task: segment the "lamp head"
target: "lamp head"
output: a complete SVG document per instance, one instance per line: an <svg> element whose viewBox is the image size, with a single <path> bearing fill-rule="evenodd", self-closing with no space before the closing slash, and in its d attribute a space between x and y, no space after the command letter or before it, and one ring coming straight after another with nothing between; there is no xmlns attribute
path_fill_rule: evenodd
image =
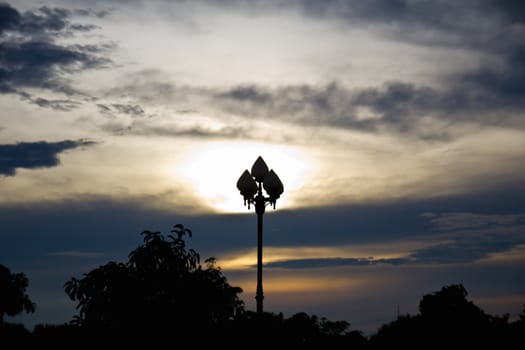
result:
<svg viewBox="0 0 525 350"><path fill-rule="evenodd" d="M264 160L263 160L261 156L259 156L254 163L251 170L251 176L258 182L262 182L268 173L269 171L268 167Z"/></svg>
<svg viewBox="0 0 525 350"><path fill-rule="evenodd" d="M272 170L270 170L264 179L263 183L263 187L270 197L270 202L274 205L274 209L276 200L280 197L284 190L283 184L277 174Z"/></svg>
<svg viewBox="0 0 525 350"><path fill-rule="evenodd" d="M250 201L258 191L258 187L256 182L246 169L239 178L237 182L237 187L241 194L244 198L245 206L247 200L249 205Z"/></svg>

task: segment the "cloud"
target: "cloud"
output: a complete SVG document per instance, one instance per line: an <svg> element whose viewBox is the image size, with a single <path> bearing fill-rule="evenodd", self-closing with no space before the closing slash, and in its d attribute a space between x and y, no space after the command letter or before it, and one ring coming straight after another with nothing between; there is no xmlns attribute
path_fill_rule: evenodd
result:
<svg viewBox="0 0 525 350"><path fill-rule="evenodd" d="M1 18L0 25L0 34L5 30L9 30L17 28L20 24L21 20L21 16L19 12L8 4L0 4L0 14Z"/></svg>
<svg viewBox="0 0 525 350"><path fill-rule="evenodd" d="M391 82L379 87L348 89L334 82L323 86L314 86L310 85L281 87L272 89L259 86L238 86L226 91L215 93L214 99L216 106L232 114L256 117L267 119L273 118L295 123L304 123L312 125L321 125L370 132L385 130L408 133L420 138L449 138L450 124L475 123L482 125L525 127L522 119L515 116L519 109L509 110L513 106L521 108L524 104L521 93L510 96L503 96L505 87L489 90L478 84L469 90L465 89L461 86L465 81L463 77L445 91L428 86L417 86L413 84L400 82ZM428 127L429 120L442 123L442 128L435 124L433 128Z"/></svg>
<svg viewBox="0 0 525 350"><path fill-rule="evenodd" d="M89 16L93 16L99 18L103 18L109 15L114 11L111 9L100 10L96 11L92 9L76 9L72 11L74 12L73 13L80 16L84 16L88 17Z"/></svg>
<svg viewBox="0 0 525 350"><path fill-rule="evenodd" d="M372 257L364 258L354 258L328 257L322 258L288 259L270 262L264 265L270 268L301 269L346 266L363 266L383 264L392 265L410 264L415 265L473 263L487 258L491 255L508 251L525 244L523 234L524 224L507 228L477 230L469 227L469 232L457 231L444 237L434 236L430 239L437 241L413 250L404 256L396 258L382 258L376 259ZM421 232L422 238L425 233Z"/></svg>
<svg viewBox="0 0 525 350"><path fill-rule="evenodd" d="M466 0L461 2L422 0L418 1L402 0L375 0L363 2L358 0L343 1L331 0L321 2L306 0L297 0L287 4L298 9L308 17L321 20L336 20L349 25L366 25L377 34L381 34L393 39L414 41L420 44L474 47L478 49L493 50L495 46L503 45L518 37L509 32L499 40L493 40L487 45L487 39L493 39L511 26L524 23L523 6L519 0L508 1L490 0ZM485 30L478 30L482 22Z"/></svg>
<svg viewBox="0 0 525 350"><path fill-rule="evenodd" d="M132 135L151 136L174 137L182 137L201 138L212 139L216 138L239 139L245 139L253 137L246 128L239 126L225 126L217 128L212 128L199 125L188 126L186 127L173 124L162 124L151 122L147 123L141 122L133 122L129 123L121 122L108 122L101 125L101 129L116 135Z"/></svg>
<svg viewBox="0 0 525 350"><path fill-rule="evenodd" d="M0 71L0 92L14 92L18 89L28 87L45 89L70 94L76 92L62 76L63 73L72 73L87 69L101 67L109 63L109 59L93 55L90 48L75 46L64 46L44 41L10 42L3 41L0 45L0 49L3 53L0 59L1 66Z"/></svg>
<svg viewBox="0 0 525 350"><path fill-rule="evenodd" d="M296 3L306 15L315 18L342 20L350 25L365 25L376 33L394 41L414 43L418 45L458 48L491 57L490 59L482 59L478 68L446 78L450 86L444 94L416 89L412 92L423 93L422 97L429 98L428 103L443 102L439 105L446 112L453 112L453 117L457 118L458 108L464 108L463 120L476 113L475 107L482 109L487 108L501 117L501 111L505 111L509 108L523 108L525 99L525 46L523 42L525 17L523 11L524 6L521 1L477 0L469 0L460 2L448 1L435 1L377 0L364 2L358 1L328 1L318 2L306 0L298 0ZM424 101L417 99L419 106ZM406 107L418 107L410 104ZM481 118L489 119L485 114Z"/></svg>
<svg viewBox="0 0 525 350"><path fill-rule="evenodd" d="M66 76L88 69L107 67L111 65L111 60L101 55L110 47L106 45L67 45L57 43L55 39L61 36L71 36L78 32L84 32L92 30L95 26L71 24L70 20L74 13L68 9L42 7L35 11L27 11L22 13L8 4L0 4L0 16L3 20L0 26L0 50L2 54L0 58L0 93L16 93L26 100L40 106L63 110L74 108L74 104L57 101L53 102L39 97L34 97L24 89L31 88L37 88L70 95L78 93L71 85Z"/></svg>
<svg viewBox="0 0 525 350"><path fill-rule="evenodd" d="M473 232L458 231L453 235L448 235L448 239L444 239L443 242L432 245L416 250L411 253L410 258L413 263L432 264L465 263L471 263L488 258L494 254L508 252L515 248L525 244L525 239L523 236L525 225L521 224L508 228L477 230Z"/></svg>
<svg viewBox="0 0 525 350"><path fill-rule="evenodd" d="M521 222L523 223L525 218L525 214L490 214L492 215L464 212L450 212L446 213L425 213L421 216L428 218L431 223L439 230L444 231L463 229L471 229L488 228L498 226L507 226L517 224Z"/></svg>
<svg viewBox="0 0 525 350"><path fill-rule="evenodd" d="M48 99L40 97L35 97L29 93L23 92L18 93L21 98L41 107L47 108L51 108L55 110L64 111L69 111L77 107L83 103L79 101L74 99L69 98L63 99Z"/></svg>
<svg viewBox="0 0 525 350"><path fill-rule="evenodd" d="M509 20L513 23L521 23L525 22L525 5L522 1L518 0L509 0L505 1L497 0L490 0L489 3L506 16L508 20Z"/></svg>
<svg viewBox="0 0 525 350"><path fill-rule="evenodd" d="M104 253L96 252L73 251L72 251L59 251L55 252L50 252L46 255L51 256L65 257L82 258L97 258L101 257L105 255Z"/></svg>
<svg viewBox="0 0 525 350"><path fill-rule="evenodd" d="M500 103L507 103L510 107L515 106L522 108L524 107L523 98L525 94L525 45L511 48L502 54L502 67L483 67L472 72L465 73L462 78L468 86L485 92L492 101L496 97L500 97Z"/></svg>
<svg viewBox="0 0 525 350"><path fill-rule="evenodd" d="M93 141L79 140L76 141L68 140L57 142L48 142L44 141L36 142L22 142L15 144L6 144L0 145L0 174L6 176L15 176L17 168L22 168L31 169L53 167L60 164L58 154L67 150L85 146L90 146L97 143Z"/></svg>
<svg viewBox="0 0 525 350"><path fill-rule="evenodd" d="M323 86L312 86L306 85L281 87L273 89L262 86L250 85L236 86L227 90L214 92L212 97L217 107L232 114L267 119L278 119L290 122L300 122L315 125L328 125L342 127L352 127L360 129L372 129L373 125L367 122L362 122L357 119L352 102L352 94L346 89L334 83Z"/></svg>
<svg viewBox="0 0 525 350"><path fill-rule="evenodd" d="M98 102L99 113L116 119L108 123L100 123L102 129L121 135L129 134L173 136L257 138L261 135L240 127L238 121L278 122L309 127L325 127L371 133L384 133L430 141L448 141L481 126L523 129L525 125L521 112L525 105L525 66L521 20L512 10L522 5L485 0L481 2L379 1L327 1L319 2L303 0L284 2L268 1L223 1L220 5L240 11L252 11L256 15L276 11L280 6L298 11L309 20L342 21L358 29L365 24L378 35L384 35L391 41L421 45L465 48L474 61L467 70L439 77L435 85L396 80L350 88L337 81L321 84L269 85L249 83L231 86L191 86L166 80L167 73L148 77L130 74L137 79L131 83L127 81L108 91L107 99ZM44 7L37 10L21 12L9 5L3 5L0 11L3 15L2 33L17 34L3 37L0 48L7 53L0 61L0 91L17 93L27 101L42 107L65 111L79 107L85 101L73 95L77 92L66 78L80 71L108 66L112 63L105 54L110 48L103 45L61 45L54 39L62 35L92 31L95 27L74 25L75 16L107 16L107 12L96 12L92 10L69 10ZM157 113L159 107L170 109L169 113L180 110L195 110L219 120L233 117L222 128L206 128L197 122L192 125L178 123L183 119ZM199 5L181 3L153 5L155 10L180 6L201 6L196 16L207 11L201 4L214 8L214 2L204 1ZM69 94L67 97L41 97L28 94L31 87ZM148 123L118 119L133 118L147 118L159 116L174 123L167 125L152 120ZM488 30L479 31L480 23L487 26ZM121 100L121 96L129 96L130 100ZM24 40L14 40L17 35Z"/></svg>
<svg viewBox="0 0 525 350"><path fill-rule="evenodd" d="M144 116L144 111L140 105L119 104L112 104L112 108L113 106L117 111L121 113L126 114L133 116L138 117Z"/></svg>
<svg viewBox="0 0 525 350"><path fill-rule="evenodd" d="M294 248L323 247L337 247L336 253L331 256L322 251L316 256L311 255L269 262L266 266L287 269L314 268L334 266L419 265L471 263L525 244L523 214L500 214L512 208L525 212L524 198L518 190L512 193L500 192L413 201L344 205L328 208L316 208L275 211L267 214L264 224L265 248L286 248L286 254L293 254ZM68 199L18 205L11 203L1 203L0 220L6 225L2 235L17 242L16 249L0 246L1 255L23 258L15 255L29 241L37 242L27 249L46 255L50 252L78 251L77 247L82 246L85 252L113 251L117 250L125 254L138 243L140 231L147 229L168 232L172 225L182 223L195 233L190 242L204 257L215 256L221 261L255 247L256 221L254 216L241 214L219 215L195 215L173 206L161 208L154 205L154 199L150 196L117 199L109 196L88 196L77 195ZM459 215L479 215L470 228L458 224L454 230L438 230L428 219L442 216L445 208L462 209L471 211L455 211ZM173 194L183 204L187 197L183 192ZM345 254L341 247L357 250ZM76 227L75 235L71 235L69 227ZM425 216L421 216L421 209L427 209ZM481 220L490 224L486 225L477 224ZM42 236L42 227L48 234ZM35 220L22 220L28 216ZM216 239L219 231L221 239Z"/></svg>
<svg viewBox="0 0 525 350"><path fill-rule="evenodd" d="M523 233L525 229L525 214L489 214L466 212L451 212L447 213L425 213L421 215L427 218L437 231L433 236L437 243L412 251L410 257L413 262L429 264L436 263L468 263L480 260L488 257L492 254L509 251L518 246L525 244Z"/></svg>
<svg viewBox="0 0 525 350"><path fill-rule="evenodd" d="M108 12L96 12L88 10L77 10L73 11L62 8L51 8L44 5L36 10L31 10L21 13L9 4L5 3L0 5L0 15L2 19L0 26L0 35L8 31L18 35L41 38L51 35L70 35L75 31L88 31L97 27L90 25L80 25L69 22L74 15L103 17Z"/></svg>
<svg viewBox="0 0 525 350"><path fill-rule="evenodd" d="M327 127L371 133L393 133L425 140L437 140L448 141L469 128L461 128L468 125L525 129L525 122L520 116L525 103L519 88L512 94L507 91L514 83L502 81L499 87L490 87L482 81L490 76L479 71L466 73L450 78L447 89L398 81L387 82L379 86L354 88L350 89L337 82L331 82L323 85L309 84L272 87L254 84L236 85L228 88L179 85L165 81L138 80L123 84L119 88L108 91L108 97L125 94L137 102L129 104L98 104L99 108L104 115L126 114L133 116L143 116L142 112L161 104L176 109L197 110L201 114L215 116L218 120L231 117L245 121L275 121L311 127ZM132 126L136 130L149 129L148 134L155 131L143 124Z"/></svg>
<svg viewBox="0 0 525 350"><path fill-rule="evenodd" d="M334 258L319 258L297 259L283 260L271 262L264 264L265 267L272 268L301 269L303 269L333 267L344 266L366 266L380 264L389 264L396 265L405 263L409 260L402 258L376 259L372 257L366 258L343 258L338 257Z"/></svg>
<svg viewBox="0 0 525 350"><path fill-rule="evenodd" d="M211 127L197 119L193 122L187 122L183 124L177 121L172 122L167 120L162 115L146 112L148 109L139 104L105 103L96 104L100 113L109 119L100 124L100 129L118 136L129 135L176 137L213 138L251 138L247 128L239 125L226 125ZM181 110L173 113L176 115L186 115L190 116L198 114L195 110Z"/></svg>
<svg viewBox="0 0 525 350"><path fill-rule="evenodd" d="M264 265L270 268L301 269L347 266L365 266L382 264L391 265L399 265L404 264L419 265L473 263L488 258L492 255L510 251L525 244L523 233L525 229L525 214L493 214L465 212L441 213L423 212L420 216L430 221L431 227L418 225L417 220L412 221L409 227L401 229L405 234L400 236L391 225L385 228L375 225L371 220L371 216L357 210L370 221L369 226L370 241L375 241L378 234L383 237L382 246L389 241L393 247L397 245L396 237L403 237L421 247L410 250L396 258L381 258L329 257L286 259L269 262ZM380 210L376 213L385 221L391 221L380 208L376 206ZM359 232L362 228L346 223L351 227L353 232ZM407 213L396 213L400 215L406 217ZM386 229L386 235L380 232ZM323 217L317 213L316 217ZM402 219L398 224L406 220Z"/></svg>
<svg viewBox="0 0 525 350"><path fill-rule="evenodd" d="M159 102L166 104L178 104L177 109L194 109L219 117L226 114L250 120L283 121L287 123L317 127L324 126L371 133L384 132L433 141L448 141L463 132L470 132L477 127L498 127L524 129L525 123L521 116L525 103L525 55L523 17L515 14L523 6L517 2L504 3L490 0L457 2L451 1L347 1L321 1L297 0L289 2L275 1L264 2L254 1L223 1L220 6L239 11L252 11L254 15L277 11L281 7L298 11L309 20L342 21L353 28L369 30L391 42L420 47L429 46L436 52L449 52L456 55L459 47L469 59L463 71L456 71L437 77L435 84L410 82L399 79L351 89L336 81L325 84L267 85L251 83L225 87L190 86L164 81L158 75L155 81L140 78L133 84L126 84L113 91L136 96L144 109L146 103ZM205 5L215 7L214 2L202 1ZM175 6L189 6L178 2Z"/></svg>
<svg viewBox="0 0 525 350"><path fill-rule="evenodd" d="M130 126L125 132L130 134L141 135L170 136L190 137L197 138L222 138L233 139L242 138L244 139L249 138L247 129L240 127L234 127L226 126L215 129L198 126L190 127L186 128L154 126L150 127L146 126L142 127L138 127Z"/></svg>

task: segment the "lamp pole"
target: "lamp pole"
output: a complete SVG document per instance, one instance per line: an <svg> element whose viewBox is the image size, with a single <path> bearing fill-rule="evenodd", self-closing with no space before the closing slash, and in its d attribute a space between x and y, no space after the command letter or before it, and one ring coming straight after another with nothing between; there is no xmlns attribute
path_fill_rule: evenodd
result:
<svg viewBox="0 0 525 350"><path fill-rule="evenodd" d="M263 298L264 300L262 281L262 274L263 244L263 215L265 211L266 202L264 197L262 194L261 184L259 182L259 187L257 196L255 198L255 211L257 215L257 278L256 297L255 295L256 303L256 309L257 313L263 313Z"/></svg>
<svg viewBox="0 0 525 350"><path fill-rule="evenodd" d="M282 182L274 171L269 169L263 159L259 156L251 168L251 173L245 170L237 182L237 187L243 196L245 205L247 204L249 210L252 203L255 207L255 211L257 215L257 278L256 297L256 310L257 314L263 314L263 301L264 297L263 292L262 278L263 242L263 215L267 204L273 205L274 209L276 201L284 191ZM265 197L263 193L263 188L269 196Z"/></svg>

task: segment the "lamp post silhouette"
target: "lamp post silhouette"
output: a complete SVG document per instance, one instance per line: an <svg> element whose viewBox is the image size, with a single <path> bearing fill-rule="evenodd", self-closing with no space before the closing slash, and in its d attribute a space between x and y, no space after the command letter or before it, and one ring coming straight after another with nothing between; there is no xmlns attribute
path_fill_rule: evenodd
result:
<svg viewBox="0 0 525 350"><path fill-rule="evenodd" d="M259 156L251 168L251 173L245 170L237 181L237 187L244 199L244 205L248 205L249 210L252 203L255 207L255 211L257 215L257 286L255 300L256 298L256 310L258 314L263 314L263 304L262 269L262 247L263 215L267 204L273 205L274 210L276 202L284 190L283 184L275 172L269 169L264 160ZM266 198L263 193L263 187L268 195Z"/></svg>

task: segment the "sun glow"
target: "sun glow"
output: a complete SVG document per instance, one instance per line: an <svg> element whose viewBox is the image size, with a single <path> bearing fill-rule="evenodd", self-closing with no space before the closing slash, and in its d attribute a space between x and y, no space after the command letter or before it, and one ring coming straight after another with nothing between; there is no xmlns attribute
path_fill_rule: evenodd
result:
<svg viewBox="0 0 525 350"><path fill-rule="evenodd" d="M277 202L277 207L284 208L293 206L293 194L303 186L309 170L309 162L304 154L298 149L282 145L247 142L212 142L191 151L182 162L179 170L184 179L202 200L216 211L228 213L237 212L249 212L243 205L243 200L236 186L237 180L245 169L250 170L257 157L261 156L265 161L270 169L275 171L284 185L284 192Z"/></svg>

